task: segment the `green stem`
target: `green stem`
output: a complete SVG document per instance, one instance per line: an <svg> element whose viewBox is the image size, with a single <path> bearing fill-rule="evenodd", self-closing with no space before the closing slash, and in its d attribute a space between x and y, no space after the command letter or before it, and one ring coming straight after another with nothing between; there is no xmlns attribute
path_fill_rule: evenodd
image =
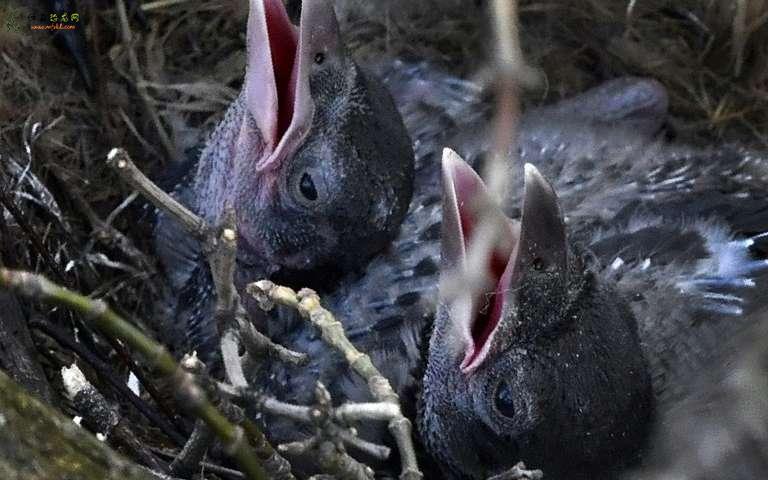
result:
<svg viewBox="0 0 768 480"><path fill-rule="evenodd" d="M236 460L249 480L267 480L266 473L258 461L241 428L232 424L209 400L201 388L194 383L193 376L179 367L176 361L165 348L118 315L101 300L92 299L55 284L42 276L27 272L0 269L0 286L11 289L24 296L37 300L61 305L80 312L85 320L107 335L121 340L142 354L151 365L167 376L174 380L189 401L186 407L196 416L204 421L225 446L227 452Z"/></svg>

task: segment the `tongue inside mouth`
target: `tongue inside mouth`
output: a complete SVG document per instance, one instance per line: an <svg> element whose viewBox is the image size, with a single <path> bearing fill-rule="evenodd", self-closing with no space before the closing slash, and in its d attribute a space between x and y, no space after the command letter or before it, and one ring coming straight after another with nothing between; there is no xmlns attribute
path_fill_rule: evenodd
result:
<svg viewBox="0 0 768 480"><path fill-rule="evenodd" d="M504 295L510 284L512 269L512 252L502 249L495 248L488 259L485 273L488 280L487 287L482 290L473 303L470 321L470 329L471 343L461 364L461 370L466 373L472 371L480 365L486 356L490 347L492 337L495 333L500 323L504 301ZM477 222L477 217L468 206L467 202L460 202L459 207L462 229L462 235L465 245L471 245Z"/></svg>
<svg viewBox="0 0 768 480"><path fill-rule="evenodd" d="M258 165L263 168L272 163L279 146L295 127L301 109L307 110L307 106L299 104L297 99L302 88L299 68L300 30L291 23L281 0L251 0L248 24L247 43L248 56L245 89L245 98L250 117L254 120L264 144L265 150Z"/></svg>
<svg viewBox="0 0 768 480"><path fill-rule="evenodd" d="M485 271L487 282L479 291L475 291L471 303L471 309L462 328L466 346L465 355L460 368L465 373L472 371L480 365L487 354L493 337L499 325L504 305L504 293L509 287L511 281L514 253L517 243L516 229L504 215L489 194L479 176L454 152L444 154L444 180L447 190L447 199L452 205L446 205L444 242L457 243L461 247L448 252L444 251L444 255L459 257L451 260L454 265L463 265L468 252L474 243L480 240L477 235L485 235L485 230L481 231L481 222L496 222L497 238L491 242L491 251L488 256ZM456 216L459 222L452 222L448 216ZM471 290L474 286L468 285L466 290Z"/></svg>
<svg viewBox="0 0 768 480"><path fill-rule="evenodd" d="M296 59L298 48L298 40L296 28L291 24L281 0L266 0L264 5L268 38L272 61L272 66L277 97L277 122L275 134L275 143L279 143L292 121L297 79L297 68Z"/></svg>

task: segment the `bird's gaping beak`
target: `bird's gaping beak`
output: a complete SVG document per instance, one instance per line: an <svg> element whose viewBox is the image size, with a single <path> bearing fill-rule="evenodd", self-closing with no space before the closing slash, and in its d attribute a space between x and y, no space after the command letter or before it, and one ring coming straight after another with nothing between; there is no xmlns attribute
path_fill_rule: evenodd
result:
<svg viewBox="0 0 768 480"><path fill-rule="evenodd" d="M514 325L504 325L514 321L515 314L509 310L516 300L516 292L531 269L543 265L564 277L567 270L567 251L563 219L554 190L533 165L525 164L525 186L522 221L509 220L488 192L480 177L453 150L445 149L443 156L443 185L442 262L440 296L441 305L449 309L448 319L451 323L448 330L463 357L460 364L461 371L468 374L480 366L493 346L495 337L503 325L509 331L514 330ZM462 289L457 289L457 282L448 280L449 276L460 275L467 265L467 255L472 245L482 240L486 251L486 285L467 285ZM495 225L495 234L489 241L479 236L489 234L488 230L479 230L482 221Z"/></svg>
<svg viewBox="0 0 768 480"><path fill-rule="evenodd" d="M304 2L298 29L291 23L282 0L251 0L247 32L247 68L245 80L245 94L246 106L262 137L264 148L261 158L256 167L260 170L271 168L282 159L292 154L309 131L314 111L314 103L310 94L309 75L315 58L336 47L339 41L338 26L332 5L325 0L312 0Z"/></svg>

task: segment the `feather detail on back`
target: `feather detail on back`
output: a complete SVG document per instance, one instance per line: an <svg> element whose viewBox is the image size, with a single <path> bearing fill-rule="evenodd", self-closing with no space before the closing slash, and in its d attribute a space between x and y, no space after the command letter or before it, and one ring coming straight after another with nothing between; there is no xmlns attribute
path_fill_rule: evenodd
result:
<svg viewBox="0 0 768 480"><path fill-rule="evenodd" d="M760 234L754 238L735 238L730 226L718 220L675 221L664 217L635 216L594 232L589 248L599 259L605 281L614 283L630 302L651 368L655 391L663 409L665 404L687 395L690 377L713 359L723 355L723 339L736 334L747 326L749 313L760 306L760 300L755 296L756 286L765 283L768 266L766 260L757 258L750 249L764 237Z"/></svg>

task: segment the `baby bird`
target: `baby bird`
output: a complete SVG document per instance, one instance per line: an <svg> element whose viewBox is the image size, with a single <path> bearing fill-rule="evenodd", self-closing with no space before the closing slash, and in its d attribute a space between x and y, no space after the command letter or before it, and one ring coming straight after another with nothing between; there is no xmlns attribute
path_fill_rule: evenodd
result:
<svg viewBox="0 0 768 480"><path fill-rule="evenodd" d="M356 64L342 42L332 5L326 0L304 1L298 28L292 25L281 0L251 0L247 34L247 71L240 96L234 101L185 179L174 190L177 198L206 220L216 225L228 205L235 208L239 241L237 285L260 278L331 269L346 271L358 269L395 237L407 210L413 190L414 161L411 143L400 116L385 88ZM188 348L195 349L205 358L215 355L217 342L211 302L212 286L207 267L203 264L199 245L172 219L161 212L156 229L156 244L178 298L173 308L178 337L189 337Z"/></svg>
<svg viewBox="0 0 768 480"><path fill-rule="evenodd" d="M462 135L466 121L481 124L487 111L475 85L448 76L423 64L396 63L382 73L386 85L394 92L416 147L416 177L414 197L400 233L390 248L373 259L362 275L348 275L331 294L323 298L325 304L343 323L349 337L356 346L371 355L375 364L392 381L408 412L415 415L417 393L420 388L426 347L437 303L440 265L440 234L443 215L442 193L448 186L444 183L441 164L434 153L444 144L456 144L466 140ZM629 78L614 81L554 105L531 110L524 115L520 138L532 160L545 165L587 152L594 138L605 137L601 152L607 155L624 150L624 141L613 142L607 132L623 125L646 143L652 143L663 121L666 105L666 94L655 81ZM369 401L368 387L346 365L344 359L326 348L316 331L287 310L268 324L267 331L273 340L309 354L310 366L297 368L278 362L263 362L263 371L254 384L264 386L267 393L285 401L302 404L311 403L314 383L319 379L327 386L336 401ZM267 430L275 443L290 441L312 432L284 418L267 417ZM358 426L361 436L370 441L389 443L390 437L384 424L366 423ZM546 141L550 139L568 144L561 148ZM552 137L542 134L545 128L559 135Z"/></svg>
<svg viewBox="0 0 768 480"><path fill-rule="evenodd" d="M419 404L419 431L429 451L436 457L447 477L481 479L511 468L520 460L543 469L548 478L614 478L641 458L653 420L691 394L689 378L717 357L723 338L734 337L751 322L745 313L766 301L749 295L768 268L767 261L751 257L750 248L764 237L733 238L740 226L768 228L768 200L754 177L746 172L764 170L763 160L746 153L728 150L702 151L651 143L639 151L630 131L615 132L628 143L627 156L571 158L559 164L553 186L530 162L525 164L521 219L511 220L489 200L482 201L483 212L460 200L462 191L485 191L481 181L466 163L449 151L444 157L445 181L453 186L444 202L441 287ZM446 288L457 267L463 265L480 219L495 223L502 234L488 249L487 283L478 290ZM553 164L540 165L551 172Z"/></svg>

